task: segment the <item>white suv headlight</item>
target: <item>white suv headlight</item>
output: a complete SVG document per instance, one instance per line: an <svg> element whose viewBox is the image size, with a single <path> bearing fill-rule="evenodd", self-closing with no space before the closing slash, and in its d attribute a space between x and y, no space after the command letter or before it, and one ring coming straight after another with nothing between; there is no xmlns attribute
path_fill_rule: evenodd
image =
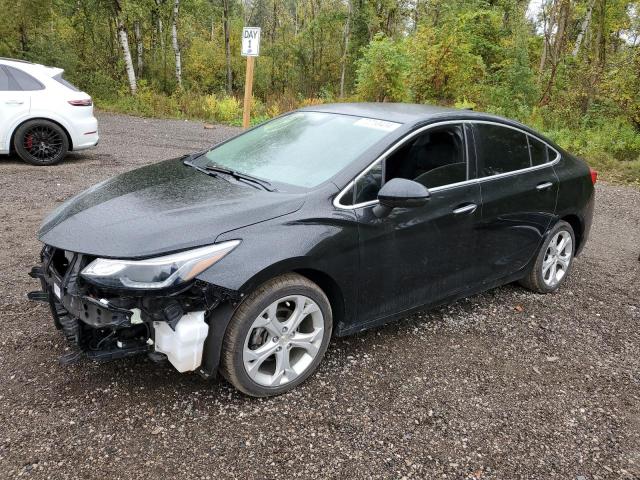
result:
<svg viewBox="0 0 640 480"><path fill-rule="evenodd" d="M81 271L81 275L93 284L109 288L144 289L160 289L170 287L190 280L220 260L229 253L239 244L241 240L235 240L150 259L138 260L96 259Z"/></svg>

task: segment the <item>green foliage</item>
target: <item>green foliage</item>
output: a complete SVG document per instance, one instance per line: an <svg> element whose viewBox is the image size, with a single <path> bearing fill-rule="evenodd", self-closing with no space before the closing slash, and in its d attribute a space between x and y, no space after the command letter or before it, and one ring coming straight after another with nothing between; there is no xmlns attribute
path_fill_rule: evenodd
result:
<svg viewBox="0 0 640 480"><path fill-rule="evenodd" d="M388 101L401 102L408 99L408 93L406 89L406 83L409 72L409 61L402 42L396 41L379 34L363 50L362 56L358 63L356 91L362 99L370 101Z"/></svg>
<svg viewBox="0 0 640 480"><path fill-rule="evenodd" d="M464 97L475 99L478 97L478 87L484 76L485 66L481 56L473 53L473 45L468 41L469 37L463 35L452 25L445 24L443 28L421 27L411 41L410 48L411 65L409 79L409 87L412 92L415 101L423 103L442 103L449 104Z"/></svg>
<svg viewBox="0 0 640 480"><path fill-rule="evenodd" d="M259 122L300 106L337 101L404 101L434 103L491 112L520 120L548 134L564 147L579 154L603 170L604 177L637 181L640 162L640 9L636 0L544 0L537 19L525 16L526 3L518 0L435 0L412 2L401 0L329 0L302 2L275 0L229 1L230 58L225 50L222 0L181 0L177 28L182 60L182 88L177 87L171 35L173 1L161 0L0 0L0 11L8 21L0 22L0 56L16 57L65 68L67 78L92 95L98 107L140 115L191 118L237 124L241 122L246 59L240 56L240 33L245 22L262 27L261 55L256 61L252 122ZM116 15L126 30L138 84L138 95L129 95L123 51L117 40ZM227 61L232 75L231 96L227 89ZM594 5L590 23L584 24L590 4ZM345 94L340 98L343 77Z"/></svg>

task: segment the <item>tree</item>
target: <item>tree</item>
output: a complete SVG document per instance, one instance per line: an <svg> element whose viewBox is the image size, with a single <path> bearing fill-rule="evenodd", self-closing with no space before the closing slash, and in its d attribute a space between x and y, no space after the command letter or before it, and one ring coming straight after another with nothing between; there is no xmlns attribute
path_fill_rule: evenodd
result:
<svg viewBox="0 0 640 480"><path fill-rule="evenodd" d="M178 39L178 18L179 14L180 0L174 0L173 6L172 27L171 33L172 41L172 45L174 53L175 59L175 74L177 83L179 88L182 88L182 70L181 53L179 44Z"/></svg>
<svg viewBox="0 0 640 480"><path fill-rule="evenodd" d="M123 54L127 76L129 84L129 88L132 95L135 95L137 91L137 82L128 40L128 36L122 16L122 8L120 0L114 0L114 7L115 19L117 27L118 37Z"/></svg>
<svg viewBox="0 0 640 480"><path fill-rule="evenodd" d="M408 95L406 87L406 82L409 71L409 62L402 42L392 40L382 34L377 34L368 46L364 48L362 57L358 62L356 90L359 96L363 99L371 101L402 101L407 99Z"/></svg>

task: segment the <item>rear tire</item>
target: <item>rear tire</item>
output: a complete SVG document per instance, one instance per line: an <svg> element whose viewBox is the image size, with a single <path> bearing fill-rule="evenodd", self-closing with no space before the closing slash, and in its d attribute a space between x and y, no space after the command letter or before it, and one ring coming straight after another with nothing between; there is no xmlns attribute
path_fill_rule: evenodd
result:
<svg viewBox="0 0 640 480"><path fill-rule="evenodd" d="M67 154L69 147L69 141L66 133L60 126L53 122L46 120L39 119L25 122L15 131L13 143L15 151L22 160L32 165L43 166L54 165L61 161Z"/></svg>
<svg viewBox="0 0 640 480"><path fill-rule="evenodd" d="M559 221L551 230L537 253L534 265L525 277L519 281L521 285L537 293L550 293L556 291L565 281L572 268L576 242L574 232L570 224L564 221Z"/></svg>
<svg viewBox="0 0 640 480"><path fill-rule="evenodd" d="M314 373L323 358L331 337L333 320L329 300L317 285L301 275L290 273L269 280L244 299L233 315L224 337L221 364L222 375L237 389L250 396L259 397L279 395L296 387Z"/></svg>

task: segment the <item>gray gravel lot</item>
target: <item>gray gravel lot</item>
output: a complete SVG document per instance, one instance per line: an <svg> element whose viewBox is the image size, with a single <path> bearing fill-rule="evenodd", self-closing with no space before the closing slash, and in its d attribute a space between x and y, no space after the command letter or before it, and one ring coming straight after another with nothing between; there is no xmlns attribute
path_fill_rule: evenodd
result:
<svg viewBox="0 0 640 480"><path fill-rule="evenodd" d="M0 286L0 478L311 478L496 478L567 479L640 478L640 190L598 183L597 210L591 239L564 287L556 295L538 296L516 286L506 286L376 330L333 341L318 373L297 390L278 398L258 400L242 396L224 382L207 383L194 374L179 374L169 365L156 365L143 358L100 364L85 362L65 368L57 364L66 347L44 304L28 303L24 293L39 286L26 275L40 252L35 233L44 215L66 198L109 176L216 143L238 130L220 126L205 131L201 123L100 114L101 143L95 150L71 155L62 165L47 168L27 166L14 158L0 158Z"/></svg>

